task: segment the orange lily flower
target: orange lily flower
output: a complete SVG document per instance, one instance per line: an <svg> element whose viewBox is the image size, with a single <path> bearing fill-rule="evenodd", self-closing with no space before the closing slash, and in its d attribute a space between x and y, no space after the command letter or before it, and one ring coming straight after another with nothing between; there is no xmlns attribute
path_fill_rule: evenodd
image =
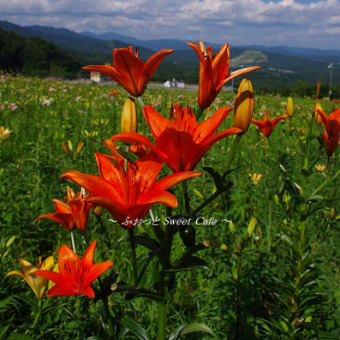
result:
<svg viewBox="0 0 340 340"><path fill-rule="evenodd" d="M168 49L164 49L154 54L145 63L138 57L139 53L137 47L134 54L132 45L127 48L113 49L113 66L109 65L90 65L83 67L84 70L99 72L109 77L122 86L133 96L137 97L142 95L145 90L147 84L159 65L167 55L173 52L175 50Z"/></svg>
<svg viewBox="0 0 340 340"><path fill-rule="evenodd" d="M229 72L229 62L230 52L228 43L224 44L218 53L214 56L212 56L212 50L211 46L206 49L202 41L199 41L199 47L196 43L188 42L186 43L192 47L198 56L200 61L199 85L198 102L198 106L202 109L209 107L225 84L230 80L238 76L260 68L259 66L244 68L233 72Z"/></svg>
<svg viewBox="0 0 340 340"><path fill-rule="evenodd" d="M149 153L142 158L132 163L128 161L115 151L112 142L108 141L106 143L114 154L113 156L95 153L100 176L85 174L75 170L67 170L61 177L69 179L86 189L90 194L87 201L106 208L111 215L119 222L122 227L129 229L138 224L150 209L153 204L160 203L176 208L178 204L176 197L172 194L166 191L170 187L189 178L200 176L202 173L188 171L170 175L165 177L155 183L162 166L161 160L153 153Z"/></svg>
<svg viewBox="0 0 340 340"><path fill-rule="evenodd" d="M271 134L277 123L281 120L285 120L288 116L289 115L283 115L285 116L278 117L272 120L271 121L270 116L266 111L265 118L266 119L258 121L254 119L250 120L261 130L262 134L266 137L269 137Z"/></svg>
<svg viewBox="0 0 340 340"><path fill-rule="evenodd" d="M208 119L198 124L191 108L183 108L178 103L171 109L170 120L166 119L151 106L143 106L143 113L147 123L155 139L156 147L151 143L149 139L142 135L137 133L121 133L112 137L111 141L120 140L141 143L153 150L159 157L164 162L175 172L193 170L203 156L217 141L228 136L241 132L239 128L230 128L215 134L215 132L226 117L232 108L230 107L222 107L213 115Z"/></svg>
<svg viewBox="0 0 340 340"><path fill-rule="evenodd" d="M107 261L100 263L93 264L94 253L96 245L96 241L93 241L86 251L81 260L79 258L77 254L66 245L60 246L58 253L58 272L46 270L39 270L35 272L35 274L54 282L54 286L45 293L47 297L56 296L83 295L94 298L94 292L90 285L96 279L113 265L112 261Z"/></svg>
<svg viewBox="0 0 340 340"><path fill-rule="evenodd" d="M328 157L332 155L336 148L339 144L340 122L340 109L335 109L327 118L327 115L321 110L317 109L317 112L321 118L325 128L324 132L321 136L326 144L326 152Z"/></svg>
<svg viewBox="0 0 340 340"><path fill-rule="evenodd" d="M79 191L76 195L71 188L67 187L67 197L62 201L55 199L52 200L55 204L56 213L52 213L40 216L34 220L36 221L44 218L48 218L55 221L63 226L66 230L70 231L74 229L75 225L79 230L84 231L86 227L89 217L89 212L92 206L93 205L86 201L87 197L83 188L80 193Z"/></svg>

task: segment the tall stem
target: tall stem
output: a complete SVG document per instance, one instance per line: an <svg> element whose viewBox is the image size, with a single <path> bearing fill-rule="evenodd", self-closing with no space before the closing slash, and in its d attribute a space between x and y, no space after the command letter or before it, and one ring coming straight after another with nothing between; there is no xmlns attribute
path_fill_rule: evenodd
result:
<svg viewBox="0 0 340 340"><path fill-rule="evenodd" d="M204 111L205 110L201 108L200 107L196 118L197 122L199 120L201 116Z"/></svg>
<svg viewBox="0 0 340 340"><path fill-rule="evenodd" d="M167 307L166 302L159 302L158 305L158 325L157 340L165 340L166 338L166 331L165 333L166 324L167 320L166 319ZM165 273L161 271L160 274L159 290L159 294L164 297L166 297L167 293L167 289L165 286Z"/></svg>
<svg viewBox="0 0 340 340"><path fill-rule="evenodd" d="M242 263L241 265L242 257L242 249L243 251L242 247L237 253L237 265L236 294L236 304L235 308L236 320L236 338L240 340L241 324L241 269Z"/></svg>
<svg viewBox="0 0 340 340"><path fill-rule="evenodd" d="M70 231L71 242L73 251L76 253L75 241L73 231Z"/></svg>
<svg viewBox="0 0 340 340"><path fill-rule="evenodd" d="M340 169L332 178L328 179L326 179L313 193L309 196L313 196L315 195L321 190L329 183L337 178L337 177L340 173Z"/></svg>
<svg viewBox="0 0 340 340"><path fill-rule="evenodd" d="M190 206L190 200L188 192L188 187L186 181L183 181L182 184L184 198L185 204L186 214L189 215L190 215L191 211Z"/></svg>
<svg viewBox="0 0 340 340"><path fill-rule="evenodd" d="M143 101L141 97L139 97L141 96L137 97L137 99L139 102L142 108L144 107L142 106L145 106Z"/></svg>
<svg viewBox="0 0 340 340"><path fill-rule="evenodd" d="M36 311L34 321L31 327L31 328L35 328L40 318L42 309L42 300L40 297L38 300L37 298L37 303L38 307Z"/></svg>
<svg viewBox="0 0 340 340"><path fill-rule="evenodd" d="M131 248L131 256L133 271L134 283L136 287L138 282L137 269L137 264L135 246L136 248L135 242L134 231L132 226L129 230L128 228L130 246Z"/></svg>
<svg viewBox="0 0 340 340"><path fill-rule="evenodd" d="M163 297L166 300L158 302L158 321L157 340L165 340L166 338L167 311L167 305L168 287L166 281L166 277L167 273L164 271L170 267L170 261L172 244L173 238L173 234L170 226L166 226L164 238L163 240L164 244L164 258L162 262L162 269L159 268L159 280L158 291L159 295ZM171 210L168 210L169 215L171 215Z"/></svg>
<svg viewBox="0 0 340 340"><path fill-rule="evenodd" d="M225 172L228 171L234 159L234 158L236 151L241 139L241 135L236 135L236 136L233 143L231 150L229 154L229 158L226 164Z"/></svg>
<svg viewBox="0 0 340 340"><path fill-rule="evenodd" d="M111 249L111 245L110 238L107 231L106 227L103 222L101 218L101 216L97 215L96 216L96 217L101 226L106 238L105 237L105 241L107 245L109 248L110 249Z"/></svg>

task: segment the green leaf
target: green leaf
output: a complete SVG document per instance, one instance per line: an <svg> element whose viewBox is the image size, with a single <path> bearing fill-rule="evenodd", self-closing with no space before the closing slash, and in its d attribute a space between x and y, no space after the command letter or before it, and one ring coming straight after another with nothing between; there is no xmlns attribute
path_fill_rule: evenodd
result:
<svg viewBox="0 0 340 340"><path fill-rule="evenodd" d="M213 179L216 187L218 190L222 190L223 186L224 183L222 178L221 175L217 172L211 167L203 167L203 170L207 171Z"/></svg>
<svg viewBox="0 0 340 340"><path fill-rule="evenodd" d="M126 285L122 284L118 284L116 287L115 292L123 292L127 294L125 299L132 299L138 297L145 297L153 300L162 302L166 302L165 298L152 291L145 289L141 289L143 288L138 289L133 286Z"/></svg>
<svg viewBox="0 0 340 340"><path fill-rule="evenodd" d="M142 258L138 259L137 264L138 279L137 282L138 287L142 287L144 286L146 281L146 277L145 273L147 268L154 256L154 253L152 252Z"/></svg>
<svg viewBox="0 0 340 340"><path fill-rule="evenodd" d="M10 296L2 300L0 300L0 309L4 307L11 302L11 301L13 297L13 296L14 295Z"/></svg>
<svg viewBox="0 0 340 340"><path fill-rule="evenodd" d="M12 323L11 323L14 318L14 314L7 322L8 322L8 324L2 327L0 331L0 339L4 338L3 337L7 332Z"/></svg>
<svg viewBox="0 0 340 340"><path fill-rule="evenodd" d="M34 340L33 338L25 334L15 333L13 334L8 338L6 339L9 340Z"/></svg>
<svg viewBox="0 0 340 340"><path fill-rule="evenodd" d="M118 150L118 151L123 157L127 159L132 163L136 161L137 159L138 161L138 156L135 154L131 152L127 151Z"/></svg>
<svg viewBox="0 0 340 340"><path fill-rule="evenodd" d="M257 221L255 217L252 217L250 221L247 229L248 235L248 237L251 237L255 229L256 223Z"/></svg>
<svg viewBox="0 0 340 340"><path fill-rule="evenodd" d="M334 293L334 295L338 304L340 304L340 287L336 289Z"/></svg>
<svg viewBox="0 0 340 340"><path fill-rule="evenodd" d="M166 270L168 272L174 272L187 271L201 269L209 269L207 262L195 256L191 256L189 257L184 259L179 262L181 263L171 268Z"/></svg>
<svg viewBox="0 0 340 340"><path fill-rule="evenodd" d="M142 245L147 248L153 251L157 251L160 249L160 245L156 240L152 238L148 235L146 234L144 234L140 236L135 236L135 242L138 244Z"/></svg>
<svg viewBox="0 0 340 340"><path fill-rule="evenodd" d="M183 326L183 325L178 328L169 338L168 340L175 340L180 339L180 337L190 333L198 332L207 333L215 337L215 335L211 329L207 326L203 324L199 323L194 323L187 325Z"/></svg>
<svg viewBox="0 0 340 340"><path fill-rule="evenodd" d="M286 235L282 235L281 238L283 240L289 244L290 246L295 247L295 246L292 240Z"/></svg>
<svg viewBox="0 0 340 340"><path fill-rule="evenodd" d="M306 200L310 202L321 200L324 200L325 198L324 196L318 195L313 195L311 196Z"/></svg>
<svg viewBox="0 0 340 340"><path fill-rule="evenodd" d="M7 248L13 243L16 238L16 235L14 235L11 237L10 238L7 242L6 244L6 248Z"/></svg>
<svg viewBox="0 0 340 340"><path fill-rule="evenodd" d="M138 324L137 322L130 318L126 317L125 317L121 319L122 326L126 328L132 333L139 339L144 340L149 340L149 338L147 334L145 329Z"/></svg>
<svg viewBox="0 0 340 340"><path fill-rule="evenodd" d="M289 329L286 323L282 320L281 319L280 324L285 333L288 333Z"/></svg>

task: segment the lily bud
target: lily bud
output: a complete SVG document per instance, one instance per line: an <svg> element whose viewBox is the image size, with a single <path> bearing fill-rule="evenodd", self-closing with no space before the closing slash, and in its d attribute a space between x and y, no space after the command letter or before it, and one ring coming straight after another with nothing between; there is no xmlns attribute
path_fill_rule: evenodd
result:
<svg viewBox="0 0 340 340"><path fill-rule="evenodd" d="M288 97L287 102L287 113L289 117L292 117L294 110L294 106L292 97Z"/></svg>
<svg viewBox="0 0 340 340"><path fill-rule="evenodd" d="M316 103L315 110L314 108L315 114L315 119L317 124L320 125L322 124L322 119L320 115L317 111L318 110L323 111L322 107L320 103Z"/></svg>
<svg viewBox="0 0 340 340"><path fill-rule="evenodd" d="M97 216L101 216L102 214L102 207L100 206L94 206L92 210L95 215Z"/></svg>
<svg viewBox="0 0 340 340"><path fill-rule="evenodd" d="M136 132L137 130L137 121L136 108L134 100L128 97L125 101L122 112L121 121L121 131L122 133L129 132Z"/></svg>
<svg viewBox="0 0 340 340"><path fill-rule="evenodd" d="M253 88L250 80L244 78L241 83L239 87L238 91L234 105L234 126L242 130L239 134L243 134L247 132L253 113L253 107L254 103L253 94Z"/></svg>

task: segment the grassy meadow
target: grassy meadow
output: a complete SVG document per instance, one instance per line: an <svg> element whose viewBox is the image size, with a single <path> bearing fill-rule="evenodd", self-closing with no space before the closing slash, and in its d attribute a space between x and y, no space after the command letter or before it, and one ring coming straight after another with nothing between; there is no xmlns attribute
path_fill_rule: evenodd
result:
<svg viewBox="0 0 340 340"><path fill-rule="evenodd" d="M278 123L269 139L265 140L255 125L251 124L247 133L243 135L227 176L231 188L200 210L191 236L200 248L198 265L176 272L172 289L168 292L166 333L169 338L182 325L203 323L214 333L200 332L176 337L182 339L340 339L340 246L340 189L340 147L328 160L320 133L324 128L315 123L313 112L316 103L313 98L293 98L294 112L292 118ZM59 177L68 169L98 175L94 152L109 153L103 141L120 132L121 111L128 94L120 87L105 85L66 82L55 80L6 76L2 75L0 81L0 125L12 132L0 138L0 339L156 339L158 311L156 301L142 297L134 297L113 287L106 307L102 300L79 296L57 297L37 299L25 281L17 276L6 276L7 271L22 270L19 261L22 257L35 265L40 257L54 256L56 263L58 247L70 243L70 233L50 219L34 221L38 216L54 212L53 198L62 199L66 194L67 185L79 192L75 184ZM85 232L74 230L77 253L82 255L91 241L97 240L95 262L111 260L115 265L101 277L102 282L115 272L114 283L131 282L132 275L127 231L111 221L111 217L104 209L100 220L92 213ZM217 190L214 179L204 167L210 167L218 173L224 171L235 135L221 140L210 149L195 170L202 172L202 176L187 181L191 206L195 209ZM197 109L195 92L178 90L148 89L141 98L167 118L172 104L178 103ZM254 88L254 119L260 120L267 111L273 118L286 114L286 96L258 96ZM142 279L144 287L151 289L155 284L158 263L152 258ZM234 98L230 92L221 92L209 110L208 115L223 106L233 106ZM185 248L178 232L174 239L171 258L174 263L181 257ZM137 101L138 129L153 141ZM172 188L180 204L172 215L185 214L180 184ZM155 235L151 224L144 223L134 229L136 235ZM139 244L137 248L138 262L142 264L150 250ZM323 109L328 115L337 107L332 101L320 100ZM152 212L161 218L166 215L164 206L155 205ZM232 111L219 130L233 126ZM111 325L105 318L104 308L110 309ZM138 324L149 336L132 330ZM162 176L172 172L163 164ZM97 279L92 286L97 289L101 283Z"/></svg>

